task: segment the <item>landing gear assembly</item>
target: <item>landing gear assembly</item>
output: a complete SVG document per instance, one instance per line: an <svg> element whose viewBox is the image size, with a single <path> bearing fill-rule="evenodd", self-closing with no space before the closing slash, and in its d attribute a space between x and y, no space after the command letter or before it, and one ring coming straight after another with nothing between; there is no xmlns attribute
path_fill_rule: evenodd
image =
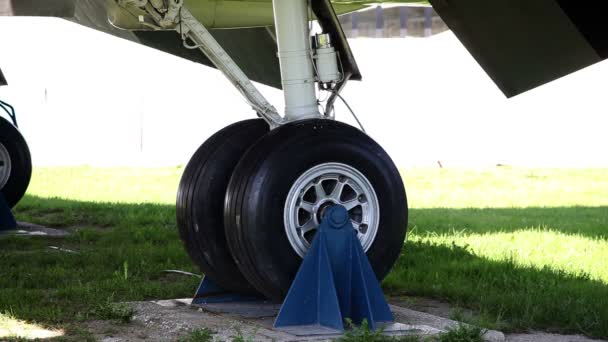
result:
<svg viewBox="0 0 608 342"><path fill-rule="evenodd" d="M386 276L399 255L406 235L408 209L404 186L398 170L386 152L370 137L360 130L334 120L334 103L349 79L360 79L360 74L350 48L329 0L273 0L273 6L279 59L286 107L282 116L262 95L208 31L184 6L183 0L159 1L121 1L148 13L158 29L171 29L177 31L187 47L201 50L244 96L260 118L237 123L222 130L205 142L195 154L186 168L178 191L177 216L180 235L191 258L218 287L237 293L259 295L275 300L282 300L287 293L302 261L310 247L326 212L337 205L346 209L350 222L378 280ZM310 13L314 13L322 29L317 35L311 32ZM322 107L321 92L327 92L326 101Z"/></svg>

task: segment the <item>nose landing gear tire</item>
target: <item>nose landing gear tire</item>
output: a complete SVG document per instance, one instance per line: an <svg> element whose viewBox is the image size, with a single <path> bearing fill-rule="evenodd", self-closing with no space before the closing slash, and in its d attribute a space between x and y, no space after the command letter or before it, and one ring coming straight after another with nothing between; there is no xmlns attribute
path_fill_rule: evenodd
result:
<svg viewBox="0 0 608 342"><path fill-rule="evenodd" d="M324 211L330 206L340 204L348 208L352 221L378 279L385 277L400 254L406 235L408 209L404 186L399 172L386 152L366 134L348 125L328 120L309 120L287 124L268 133L248 150L236 167L227 189L224 213L225 233L231 253L242 273L252 286L267 297L276 300L282 300L286 294L308 247Z"/></svg>
<svg viewBox="0 0 608 342"><path fill-rule="evenodd" d="M248 148L269 131L268 125L261 119L255 119L236 123L223 129L211 137L198 149L185 169L179 187L177 199L177 221L181 238L190 257L211 280L224 289L246 294L256 292L240 272L231 255L227 245L224 230L224 220L223 208L226 189L233 170Z"/></svg>
<svg viewBox="0 0 608 342"><path fill-rule="evenodd" d="M32 171L32 165L30 152L25 140L18 130L11 123L0 117L0 190L11 208L15 206L23 197L29 185Z"/></svg>

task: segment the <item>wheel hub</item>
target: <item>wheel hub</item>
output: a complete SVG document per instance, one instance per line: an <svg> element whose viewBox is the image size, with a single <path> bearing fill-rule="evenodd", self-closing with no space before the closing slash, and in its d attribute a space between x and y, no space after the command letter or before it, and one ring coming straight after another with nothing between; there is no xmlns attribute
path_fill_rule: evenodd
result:
<svg viewBox="0 0 608 342"><path fill-rule="evenodd" d="M352 224L365 251L371 247L378 231L379 213L378 200L375 191L367 178L360 172L354 168L345 164L337 163L325 163L311 168L299 177L294 183L287 197L284 212L285 229L290 243L297 254L303 257L311 246L313 239L326 211L336 205L342 205L347 209Z"/></svg>
<svg viewBox="0 0 608 342"><path fill-rule="evenodd" d="M2 190L7 183L10 177L11 171L12 166L9 152L4 145L0 142L0 188Z"/></svg>
<svg viewBox="0 0 608 342"><path fill-rule="evenodd" d="M335 202L330 200L320 205L319 207L313 208L314 216L315 219L317 224L320 225L321 222L327 210L332 207L336 205L336 203Z"/></svg>

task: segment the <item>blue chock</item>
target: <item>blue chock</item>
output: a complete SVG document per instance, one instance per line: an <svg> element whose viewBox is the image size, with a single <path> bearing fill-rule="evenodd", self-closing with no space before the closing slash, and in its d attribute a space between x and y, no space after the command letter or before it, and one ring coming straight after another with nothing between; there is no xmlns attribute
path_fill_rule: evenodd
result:
<svg viewBox="0 0 608 342"><path fill-rule="evenodd" d="M0 231L7 230L15 230L17 227L17 223L11 211L11 209L8 203L4 197L2 193L0 193Z"/></svg>
<svg viewBox="0 0 608 342"><path fill-rule="evenodd" d="M191 304L196 305L222 303L240 302L257 301L261 299L259 297L237 294L226 290L214 283L214 282L205 275L196 292Z"/></svg>
<svg viewBox="0 0 608 342"><path fill-rule="evenodd" d="M305 257L286 297L273 327L298 335L320 335L344 332L345 321L349 320L356 325L360 325L366 320L371 330L375 330L394 321L394 317L387 303L379 283L353 228L348 212L343 206L337 205L328 209L313 241L311 248Z"/></svg>

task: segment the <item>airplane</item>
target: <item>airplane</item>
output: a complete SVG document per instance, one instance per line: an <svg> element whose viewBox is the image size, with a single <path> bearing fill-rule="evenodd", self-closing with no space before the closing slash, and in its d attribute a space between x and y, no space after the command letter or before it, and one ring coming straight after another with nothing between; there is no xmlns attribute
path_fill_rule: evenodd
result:
<svg viewBox="0 0 608 342"><path fill-rule="evenodd" d="M401 177L390 157L373 139L360 129L335 121L334 105L348 81L361 81L363 77L337 16L359 10L383 1L277 0L0 0L0 15L52 16L66 18L86 26L219 69L251 106L257 117L233 124L219 131L202 144L184 170L177 194L177 221L181 238L190 257L219 287L236 293L261 295L279 301L285 296L325 212L333 206L342 205L348 210L353 227L379 281L386 276L401 252L406 235L408 215L407 197ZM608 56L608 31L602 27L606 7L599 2L576 2L572 0L430 0L430 4L507 97L512 97L603 60ZM0 188L10 207L14 206L26 192L31 173L31 161L26 143L16 127L18 123L2 119L0 123ZM252 81L282 89L286 107L279 111L258 91ZM423 1L385 1L392 4L416 3L430 5ZM311 24L315 19L321 30L315 30ZM0 84L6 82L0 71Z"/></svg>

